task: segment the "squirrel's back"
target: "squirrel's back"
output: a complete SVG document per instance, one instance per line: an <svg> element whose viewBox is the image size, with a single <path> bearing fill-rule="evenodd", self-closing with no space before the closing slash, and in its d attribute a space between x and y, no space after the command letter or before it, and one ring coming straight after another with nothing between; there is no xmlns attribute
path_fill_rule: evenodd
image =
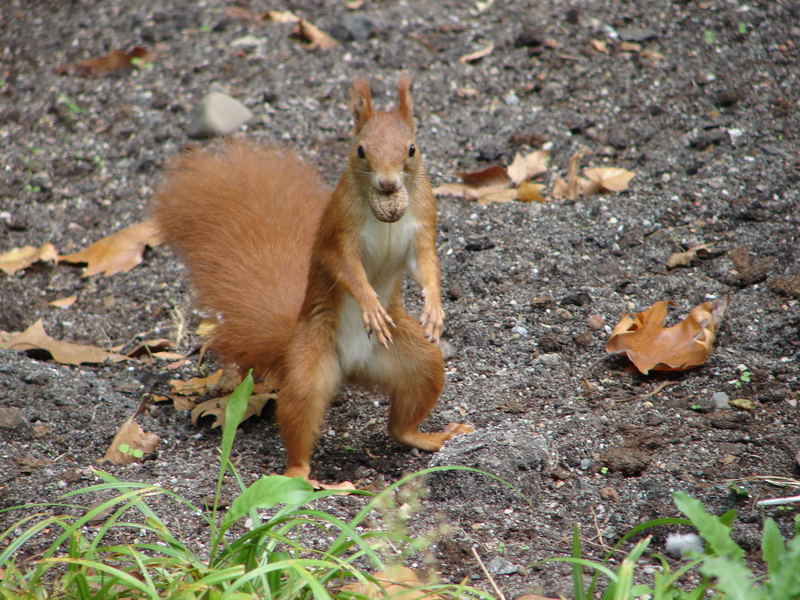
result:
<svg viewBox="0 0 800 600"><path fill-rule="evenodd" d="M165 182L155 196L153 214L168 244L180 254L185 262L200 305L218 314L222 318L212 338L212 347L227 363L235 363L242 369L254 368L260 376L278 367L276 363L285 348L301 308L307 284L311 250L320 218L330 197L330 192L318 172L285 147L261 145L243 140L228 140L216 149L189 149L171 161Z"/></svg>

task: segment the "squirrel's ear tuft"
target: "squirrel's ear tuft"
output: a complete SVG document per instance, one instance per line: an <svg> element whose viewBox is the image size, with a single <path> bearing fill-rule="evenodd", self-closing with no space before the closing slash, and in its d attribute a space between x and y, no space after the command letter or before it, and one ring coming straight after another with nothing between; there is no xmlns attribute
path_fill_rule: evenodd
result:
<svg viewBox="0 0 800 600"><path fill-rule="evenodd" d="M371 93L369 84L367 80L361 78L357 78L352 82L350 108L354 118L355 132L359 132L365 123L371 118L372 114Z"/></svg>
<svg viewBox="0 0 800 600"><path fill-rule="evenodd" d="M411 77L406 73L402 73L399 79L398 86L398 102L397 109L400 115L413 127L414 123L413 110L413 102L410 91L411 85Z"/></svg>

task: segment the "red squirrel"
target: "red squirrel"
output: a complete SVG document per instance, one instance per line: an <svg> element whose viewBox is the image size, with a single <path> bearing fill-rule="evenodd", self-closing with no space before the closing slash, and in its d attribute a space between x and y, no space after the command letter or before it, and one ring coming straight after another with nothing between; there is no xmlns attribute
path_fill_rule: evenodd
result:
<svg viewBox="0 0 800 600"><path fill-rule="evenodd" d="M396 442L434 452L453 436L474 430L471 426L452 422L443 432L423 433L417 429L436 404L444 383L443 361L438 342L443 326L439 264L435 246L436 202L416 142L410 80L405 74L399 80L397 105L389 111L374 111L368 82L359 78L353 81L350 106L354 119L354 137L345 169L334 191L329 191L318 172L289 149L229 139L219 150L192 149L173 159L165 182L155 196L153 214L169 245L184 258L199 304L221 317L210 346L227 363L235 364L242 373L252 368L257 377L274 377L279 389L276 413L287 454L286 475L309 478L311 454L330 400L344 381L375 385L390 395L388 430ZM422 289L423 307L418 323L405 309L402 296L403 277L407 269Z"/></svg>

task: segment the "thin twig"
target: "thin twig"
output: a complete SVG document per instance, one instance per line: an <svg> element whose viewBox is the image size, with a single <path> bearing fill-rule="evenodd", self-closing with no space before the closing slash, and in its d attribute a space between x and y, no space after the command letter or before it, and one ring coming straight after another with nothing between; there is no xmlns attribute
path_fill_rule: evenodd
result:
<svg viewBox="0 0 800 600"><path fill-rule="evenodd" d="M755 506L771 506L788 504L800 502L800 496L791 496L789 497L779 498L763 500L757 502Z"/></svg>
<svg viewBox="0 0 800 600"><path fill-rule="evenodd" d="M475 545L471 549L480 567L483 571L490 583L494 589L497 595L500 600L505 600L505 597L498 587L495 582L479 555L477 551Z"/></svg>

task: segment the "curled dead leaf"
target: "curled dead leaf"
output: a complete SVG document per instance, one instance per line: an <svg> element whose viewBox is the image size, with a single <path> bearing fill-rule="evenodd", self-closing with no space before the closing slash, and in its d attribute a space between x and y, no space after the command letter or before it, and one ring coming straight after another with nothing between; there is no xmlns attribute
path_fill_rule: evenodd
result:
<svg viewBox="0 0 800 600"><path fill-rule="evenodd" d="M521 202L547 202L546 198L542 196L542 190L544 189L544 185L530 182L523 182L517 190L517 199Z"/></svg>
<svg viewBox="0 0 800 600"><path fill-rule="evenodd" d="M667 260L667 267L671 269L680 266L684 266L689 267L694 259L699 255L708 254L708 251L712 248L712 244L708 243L704 243L690 248L684 252L673 253Z"/></svg>
<svg viewBox="0 0 800 600"><path fill-rule="evenodd" d="M24 269L38 261L45 261L58 260L58 254L52 243L45 243L38 247L32 246L26 246L15 248L0 255L0 269L8 275L12 275L18 271Z"/></svg>
<svg viewBox="0 0 800 600"><path fill-rule="evenodd" d="M485 169L473 172L465 172L457 174L467 186L477 187L495 185L506 185L510 179L506 168L498 165L494 165Z"/></svg>
<svg viewBox="0 0 800 600"><path fill-rule="evenodd" d="M601 190L613 192L620 192L628 189L629 182L634 177L635 173L622 168L610 167L596 167L584 169L584 173L588 179L596 183Z"/></svg>
<svg viewBox="0 0 800 600"><path fill-rule="evenodd" d="M345 586L342 590L363 596L372 600L377 600L385 598L394 598L398 600L440 600L442 596L434 595L425 588L424 584L413 570L401 565L396 565L388 568L383 572L376 572L373 577L377 581L366 583L356 583Z"/></svg>
<svg viewBox="0 0 800 600"><path fill-rule="evenodd" d="M171 380L170 383L173 393L186 396L197 395L204 395L214 393L219 389L222 383L224 371L223 369L219 369L207 377L197 377L191 378L187 381L177 380Z"/></svg>
<svg viewBox="0 0 800 600"><path fill-rule="evenodd" d="M77 295L72 295L67 297L62 298L51 301L48 304L55 307L65 309L71 307L77 300Z"/></svg>
<svg viewBox="0 0 800 600"><path fill-rule="evenodd" d="M546 150L538 150L525 155L518 153L515 155L514 159L507 169L508 175L516 186L546 172L548 167L550 151Z"/></svg>
<svg viewBox="0 0 800 600"><path fill-rule="evenodd" d="M306 47L310 50L316 49L325 50L337 46L339 42L329 35L305 19L300 18L292 33L292 36L308 43Z"/></svg>
<svg viewBox="0 0 800 600"><path fill-rule="evenodd" d="M263 14L263 18L278 23L296 23L300 21L300 17L299 17L290 11L272 10L268 10Z"/></svg>
<svg viewBox="0 0 800 600"><path fill-rule="evenodd" d="M148 219L135 225L130 226L97 241L79 252L61 257L62 262L77 263L87 263L82 276L89 276L101 273L109 275L128 271L141 263L144 250L146 246L155 247L162 242L161 236L154 221Z"/></svg>
<svg viewBox="0 0 800 600"><path fill-rule="evenodd" d="M200 418L210 416L214 417L212 428L225 426L225 413L229 396L222 396L224 397L213 398L199 404L192 409L191 418L192 422L195 426ZM254 393L249 396L246 410L242 418L242 422L252 416L259 415L268 401L277 399L278 395L274 392L266 393Z"/></svg>
<svg viewBox="0 0 800 600"><path fill-rule="evenodd" d="M692 308L687 317L675 325L665 328L663 324L667 311L668 301L658 301L645 311L638 313L624 315L615 327L606 344L606 351L610 353L625 353L641 373L646 374L651 370L664 371L685 370L705 363L713 349L717 329L723 317L728 304L727 298L714 301L708 301Z"/></svg>
<svg viewBox="0 0 800 600"><path fill-rule="evenodd" d="M144 454L154 452L160 443L160 437L153 433L146 433L134 418L138 415L138 411L127 419L117 431L107 451L102 460L122 465L126 465L141 459Z"/></svg>
<svg viewBox="0 0 800 600"><path fill-rule="evenodd" d="M116 71L130 67L136 60L144 62L153 62L155 54L143 46L137 46L128 51L114 49L106 56L91 58L61 65L54 70L59 75L70 73L85 77L100 77Z"/></svg>
<svg viewBox="0 0 800 600"><path fill-rule="evenodd" d="M469 63L474 62L492 53L495 47L494 42L491 42L484 47L476 51L463 55L459 58L459 62L464 63Z"/></svg>
<svg viewBox="0 0 800 600"><path fill-rule="evenodd" d="M66 342L53 339L45 332L41 318L24 331L4 336L5 340L0 345L0 349L10 349L19 351L36 350L43 350L49 353L58 363L77 365L87 363L119 362L128 358L95 346Z"/></svg>

